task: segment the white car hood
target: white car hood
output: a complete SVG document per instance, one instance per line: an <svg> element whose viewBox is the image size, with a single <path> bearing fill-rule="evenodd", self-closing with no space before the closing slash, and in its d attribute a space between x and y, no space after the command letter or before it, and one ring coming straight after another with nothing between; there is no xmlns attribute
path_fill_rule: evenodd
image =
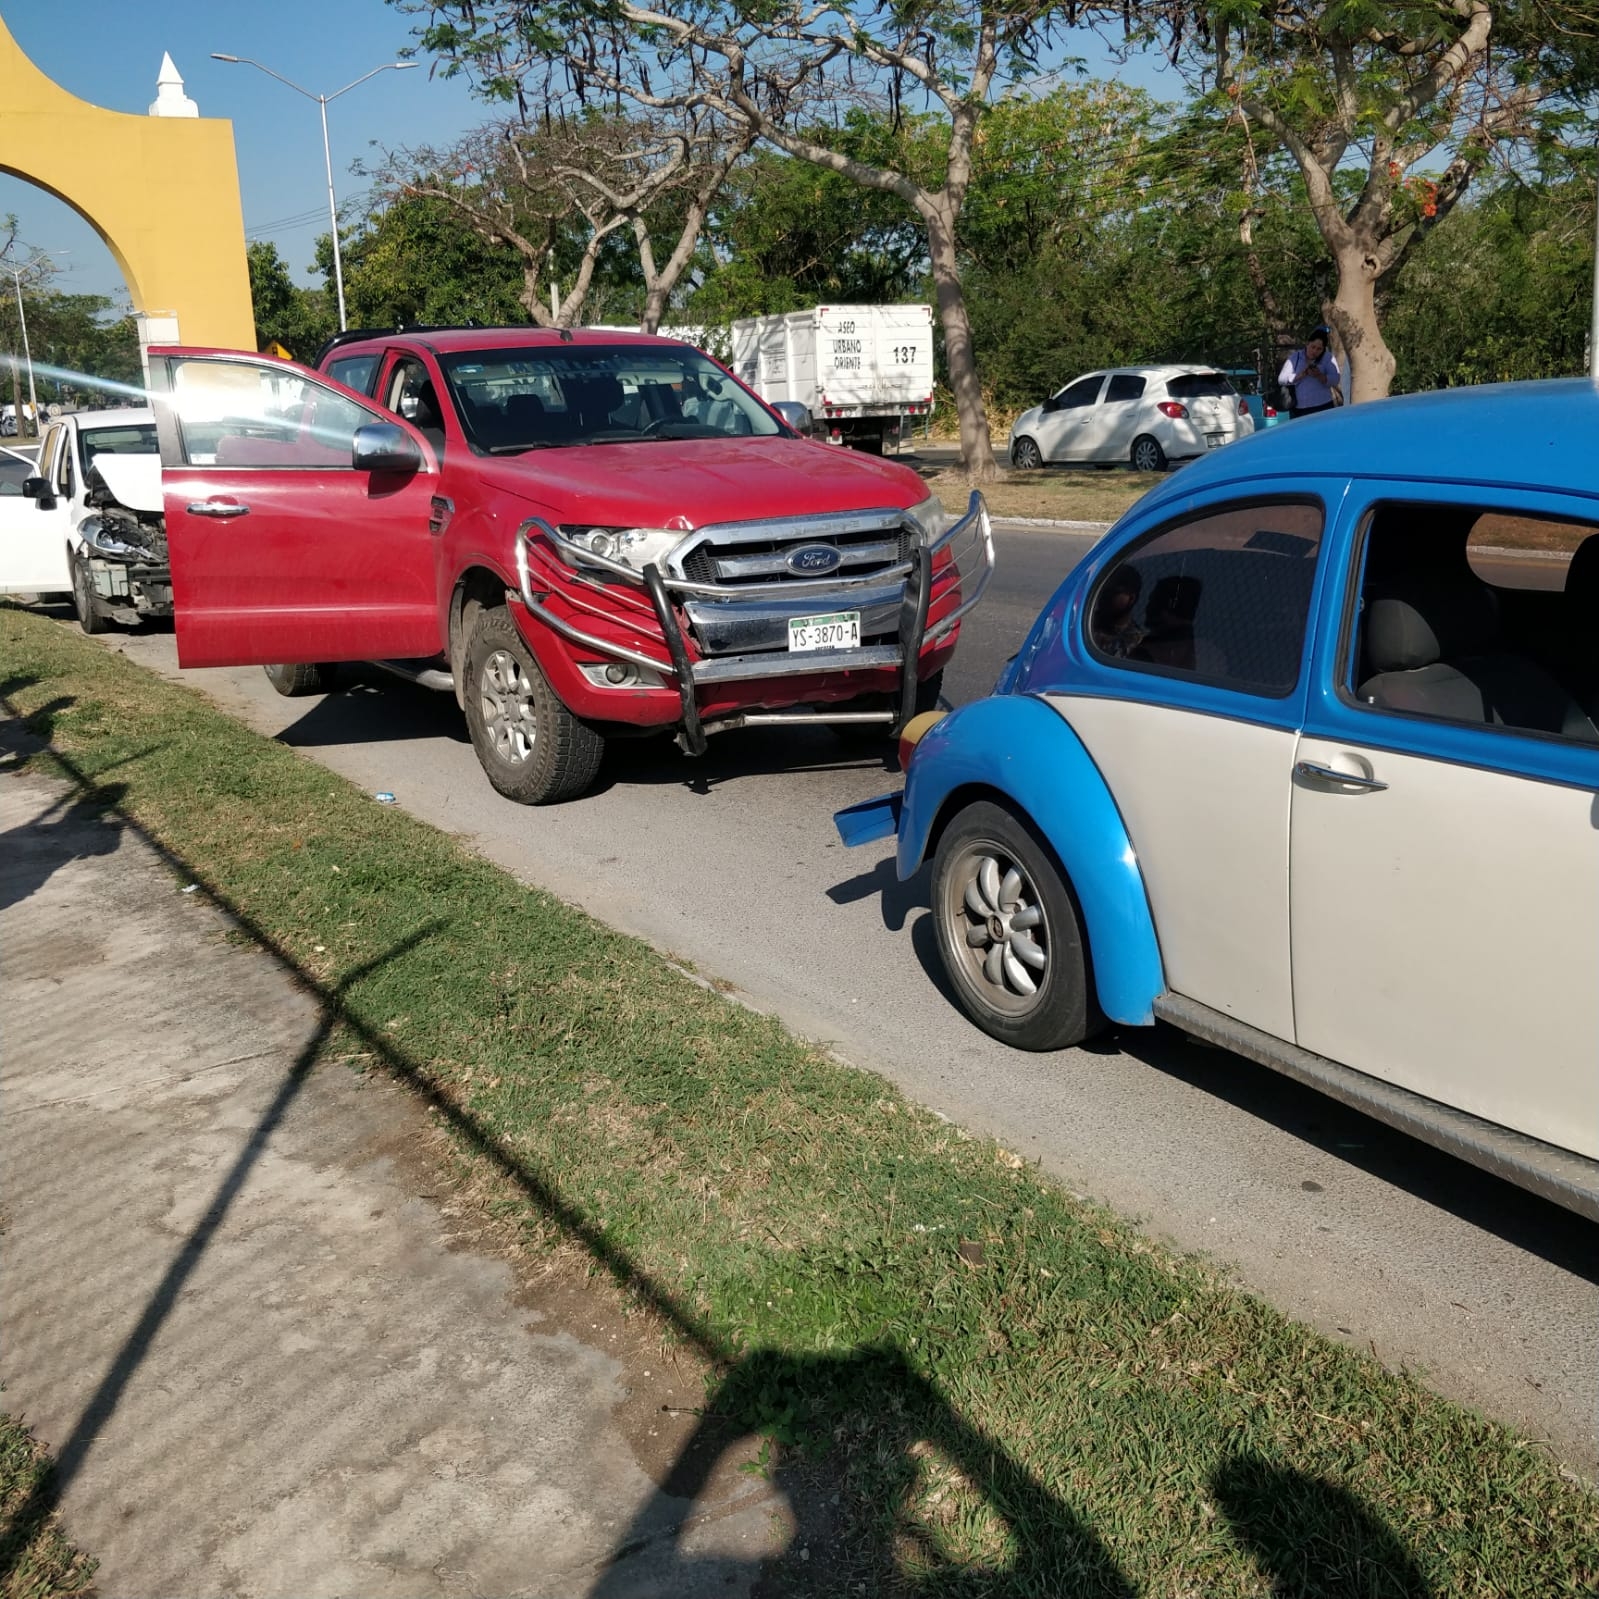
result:
<svg viewBox="0 0 1599 1599"><path fill-rule="evenodd" d="M158 454L107 454L96 455L92 464L119 503L132 512L161 512L163 508L161 461Z"/></svg>

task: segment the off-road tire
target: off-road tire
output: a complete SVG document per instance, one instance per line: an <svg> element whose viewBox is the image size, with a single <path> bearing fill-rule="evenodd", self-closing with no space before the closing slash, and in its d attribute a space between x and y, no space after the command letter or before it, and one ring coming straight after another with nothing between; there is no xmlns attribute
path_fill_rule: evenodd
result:
<svg viewBox="0 0 1599 1599"><path fill-rule="evenodd" d="M310 664L276 664L263 666L263 671L274 689L283 697L297 697L330 692L334 688L337 669L333 663Z"/></svg>
<svg viewBox="0 0 1599 1599"><path fill-rule="evenodd" d="M1031 1051L1054 1051L1074 1046L1105 1024L1093 996L1089 962L1077 906L1052 850L1028 823L1003 806L981 800L960 811L944 831L936 852L932 877L932 910L942 967L962 1009L981 1029L1010 1046ZM976 946L969 934L995 922L976 913L967 897L968 884L976 880L976 862L993 858L1001 884L1014 866L1024 889L1016 903L1040 911L1024 935L1034 951L1043 950L1044 966L1026 969L1037 990L1030 996L1017 992L1005 976L998 983L985 976L984 963L995 941Z"/></svg>
<svg viewBox="0 0 1599 1599"><path fill-rule="evenodd" d="M99 608L87 566L78 555L69 555L73 605L81 630L86 635L93 636L106 633L112 624Z"/></svg>
<svg viewBox="0 0 1599 1599"><path fill-rule="evenodd" d="M473 620L464 653L465 712L474 748L490 782L499 793L516 802L531 805L551 804L579 797L595 783L604 751L604 739L576 716L556 697L505 607L481 609Z"/></svg>

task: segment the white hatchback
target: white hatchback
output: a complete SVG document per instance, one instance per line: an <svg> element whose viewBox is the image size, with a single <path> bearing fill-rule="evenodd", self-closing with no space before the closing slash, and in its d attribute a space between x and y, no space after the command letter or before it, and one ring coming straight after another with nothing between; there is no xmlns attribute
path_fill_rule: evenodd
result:
<svg viewBox="0 0 1599 1599"><path fill-rule="evenodd" d="M1160 471L1170 462L1193 458L1255 432L1255 426L1246 404L1225 373L1205 366L1146 366L1100 370L1073 381L1049 399L1018 417L1010 433L1009 456L1015 467L1031 469L1058 462L1128 464L1141 471Z"/></svg>

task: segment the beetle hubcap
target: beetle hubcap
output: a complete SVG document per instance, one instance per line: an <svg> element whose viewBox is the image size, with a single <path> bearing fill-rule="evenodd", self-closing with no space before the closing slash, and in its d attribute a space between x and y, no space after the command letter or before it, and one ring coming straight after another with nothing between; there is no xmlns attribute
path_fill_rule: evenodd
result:
<svg viewBox="0 0 1599 1599"><path fill-rule="evenodd" d="M962 852L947 880L945 907L951 946L963 963L967 980L989 1005L1013 1013L1029 1009L1037 1000L1049 971L1048 927L1043 907L1026 871L995 844L975 843Z"/></svg>
<svg viewBox="0 0 1599 1599"><path fill-rule="evenodd" d="M509 764L522 764L532 753L536 739L536 709L532 684L520 662L506 650L496 650L484 664L480 685L480 703L485 730L496 753Z"/></svg>

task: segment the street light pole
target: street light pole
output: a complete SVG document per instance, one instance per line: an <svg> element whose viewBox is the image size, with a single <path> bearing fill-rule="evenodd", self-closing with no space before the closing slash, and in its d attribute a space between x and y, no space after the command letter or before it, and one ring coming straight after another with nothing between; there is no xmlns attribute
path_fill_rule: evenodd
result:
<svg viewBox="0 0 1599 1599"><path fill-rule="evenodd" d="M233 55L213 52L211 58L231 64L251 65L319 105L327 184L335 278L340 330L345 331L348 327L342 271L342 260L327 118L327 107L329 103L385 70L406 70L417 66L416 62L391 62L382 64L331 94L326 95L313 93L258 61Z"/></svg>
<svg viewBox="0 0 1599 1599"><path fill-rule="evenodd" d="M4 268L13 275L25 363L27 368L29 397L34 432L37 437L39 414L35 386L34 372L29 345L21 286L21 274L23 269L12 266L8 263ZM19 440L22 434L22 420L19 416L17 432Z"/></svg>

